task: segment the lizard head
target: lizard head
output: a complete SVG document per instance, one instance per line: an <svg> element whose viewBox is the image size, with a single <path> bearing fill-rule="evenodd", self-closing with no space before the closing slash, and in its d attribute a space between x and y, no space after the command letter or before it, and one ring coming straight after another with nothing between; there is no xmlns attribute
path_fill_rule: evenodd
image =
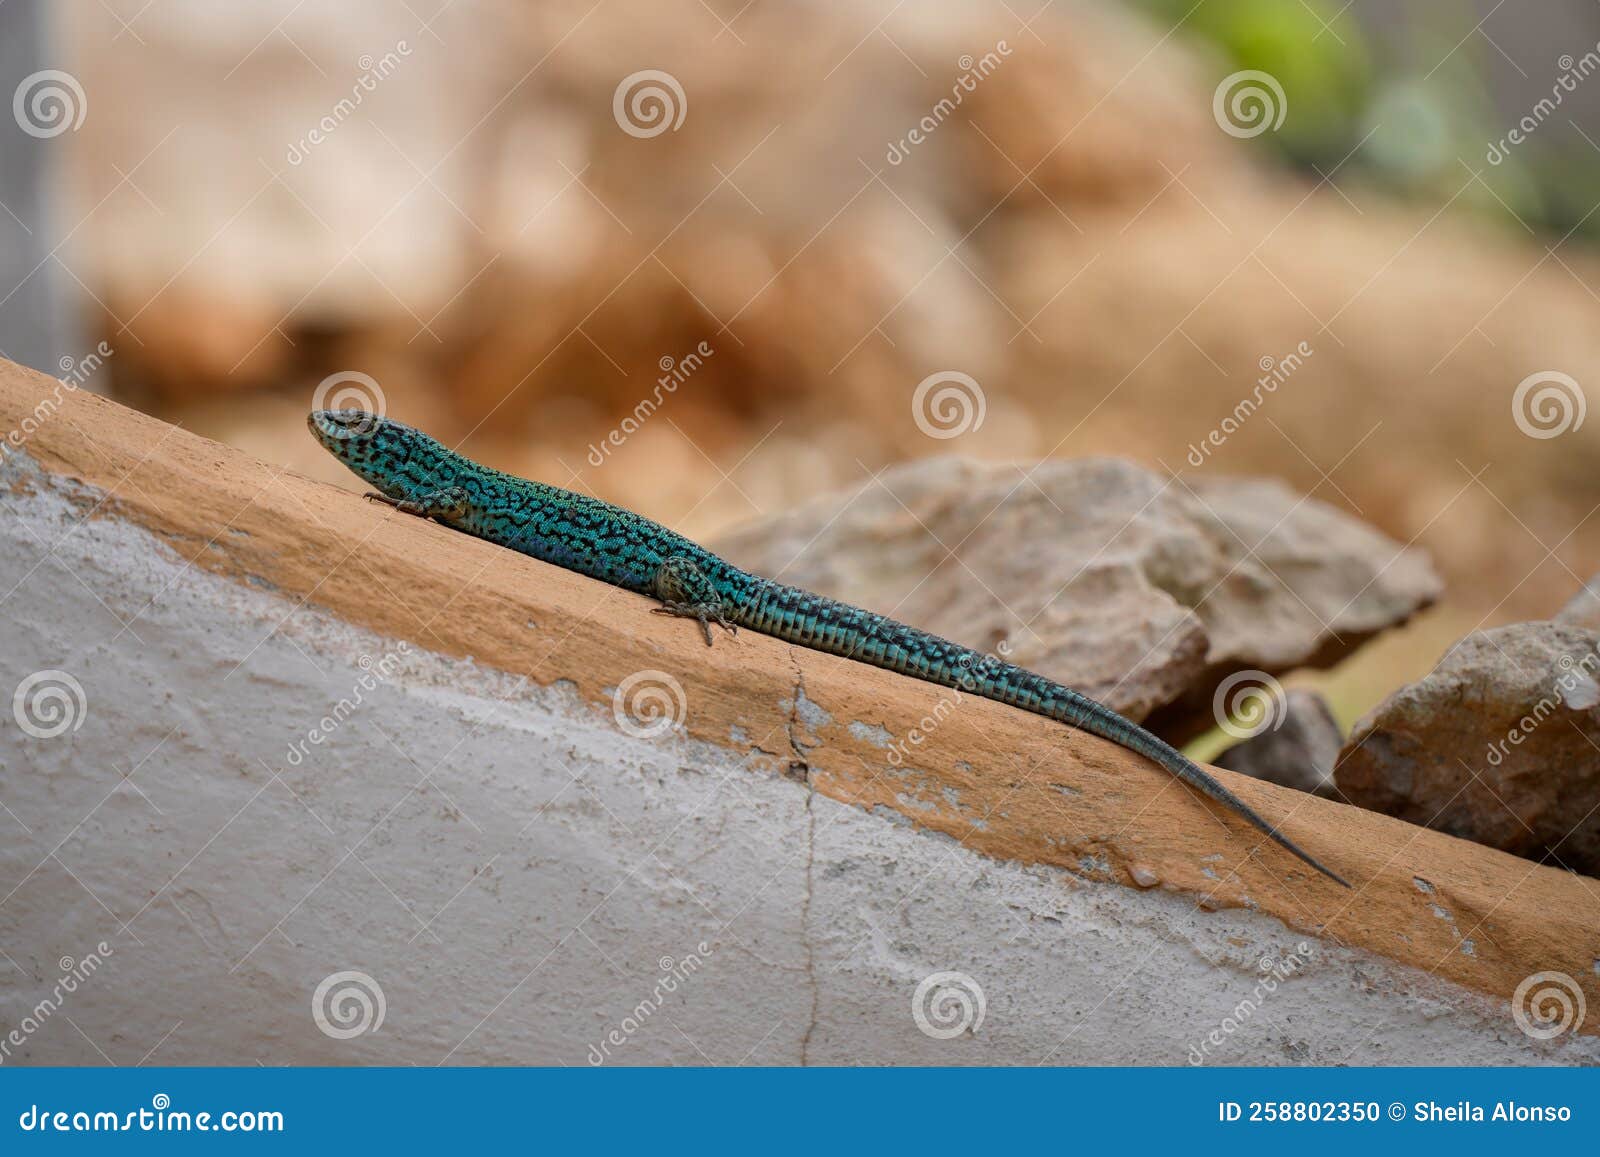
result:
<svg viewBox="0 0 1600 1157"><path fill-rule="evenodd" d="M405 497L408 482L413 487L428 479L442 476L441 468L451 456L451 452L423 432L377 414L357 409L313 410L307 417L308 428L320 444L354 473L390 497Z"/></svg>
<svg viewBox="0 0 1600 1157"><path fill-rule="evenodd" d="M343 460L344 454L340 452L349 444L372 441L387 420L381 415L358 409L325 409L311 411L308 415L307 424L313 434L324 447Z"/></svg>

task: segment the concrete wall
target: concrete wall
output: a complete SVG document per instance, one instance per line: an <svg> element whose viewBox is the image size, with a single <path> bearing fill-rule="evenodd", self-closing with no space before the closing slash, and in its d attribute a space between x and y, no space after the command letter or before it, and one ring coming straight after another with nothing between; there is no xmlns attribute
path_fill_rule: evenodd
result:
<svg viewBox="0 0 1600 1157"><path fill-rule="evenodd" d="M822 794L775 762L676 732L642 739L617 720L611 698L558 680L543 687L407 640L375 636L260 581L236 582L183 562L171 542L118 515L101 491L14 456L0 475L0 698L41 670L16 711L0 715L0 1031L31 1024L22 1045L4 1044L3 1063L623 1063L1183 1064L1598 1063L1594 1035L1535 1041L1519 1029L1508 1004L1372 953L1308 935L1247 907L1207 912L1186 894L1086 880L1057 868L991 859L888 808L865 811ZM225 552L244 531L219 525L185 554ZM407 598L369 573L371 600ZM963 974L934 983L914 1015L918 987L939 972ZM790 704L799 723L827 705Z"/></svg>

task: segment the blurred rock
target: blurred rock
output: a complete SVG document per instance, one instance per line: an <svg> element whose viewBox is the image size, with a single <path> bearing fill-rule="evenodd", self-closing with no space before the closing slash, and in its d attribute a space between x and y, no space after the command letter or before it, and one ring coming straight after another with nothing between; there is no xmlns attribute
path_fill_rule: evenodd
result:
<svg viewBox="0 0 1600 1157"><path fill-rule="evenodd" d="M1529 858L1542 859L1590 875L1600 874L1600 659L1597 632L1560 623L1528 622L1477 632L1464 638L1426 678L1395 693L1357 724L1337 764L1337 787L1350 802Z"/></svg>
<svg viewBox="0 0 1600 1157"><path fill-rule="evenodd" d="M295 363L293 348L284 341L263 339L282 319L271 300L237 289L224 294L184 275L160 292L147 285L138 291L112 290L102 323L118 358L117 370L126 396L171 403L216 400L285 380ZM139 341L117 333L116 317L139 314Z"/></svg>
<svg viewBox="0 0 1600 1157"><path fill-rule="evenodd" d="M1217 766L1308 793L1337 798L1332 778L1344 738L1325 699L1319 693L1293 688L1283 695L1281 722L1227 749L1213 761Z"/></svg>
<svg viewBox="0 0 1600 1157"><path fill-rule="evenodd" d="M1556 623L1600 632L1600 576L1594 576L1562 608L1553 618Z"/></svg>
<svg viewBox="0 0 1600 1157"><path fill-rule="evenodd" d="M1471 606L1510 617L1542 616L1571 586L1561 565L1531 566L1508 540L1569 541L1563 561L1586 574L1600 569L1600 530L1586 517L1600 499L1600 421L1553 440L1528 439L1509 408L1517 383L1535 371L1600 364L1592 296L1600 264L1576 235L1551 262L1543 239L1386 197L1373 183L1271 165L1265 140L1239 140L1215 121L1214 91L1230 65L1126 4L1049 5L1027 19L997 0L926 0L885 13L870 5L749 4L708 34L703 0L637 5L489 0L440 6L424 26L406 4L217 6L201 21L184 4L140 7L136 41L112 5L73 5L65 55L104 92L80 130L48 143L71 163L71 275L98 304L112 387L206 434L229 433L207 400L276 391L302 402L323 376L352 368L377 377L396 417L434 416L391 391L391 379L327 339L368 333L376 359L405 358L445 417L430 430L503 468L568 481L697 535L745 516L765 483L792 495L936 449L912 419L910 397L929 373L957 368L985 386L989 418L962 436L962 451L981 456L1108 452L1176 463L1252 399L1262 370L1305 344L1314 350L1199 469L1274 475L1338 499L1401 541L1417 535ZM650 138L617 120L614 98L627 78L665 67L682 89L683 124ZM585 462L587 448L625 421L702 340L716 349L674 395L646 438L599 468ZM266 440L302 441L301 414L284 406ZM1497 469L1471 485L1458 463L1492 462ZM1471 180L1457 207L1494 198ZM339 126L314 146L308 135L331 117ZM803 471L784 439L810 444Z"/></svg>
<svg viewBox="0 0 1600 1157"><path fill-rule="evenodd" d="M1378 631L1402 622L1435 599L1439 584L1426 560L1321 502L1300 497L1276 482L1220 478L1191 485L1116 459L1047 461L1034 470L944 456L885 471L861 490L826 494L789 513L722 536L711 545L743 567L896 617L1048 675L1140 720L1159 712L1163 733L1180 737L1212 724L1209 699L1218 681L1237 669L1281 670L1334 662Z"/></svg>

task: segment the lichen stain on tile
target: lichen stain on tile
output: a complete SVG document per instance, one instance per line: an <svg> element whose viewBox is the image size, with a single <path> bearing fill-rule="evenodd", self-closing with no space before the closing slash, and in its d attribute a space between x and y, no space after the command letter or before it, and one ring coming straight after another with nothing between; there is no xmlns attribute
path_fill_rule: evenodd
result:
<svg viewBox="0 0 1600 1157"><path fill-rule="evenodd" d="M893 734L880 724L869 724L859 721L852 721L848 727L848 731L852 738L872 745L881 749L887 749L893 741Z"/></svg>
<svg viewBox="0 0 1600 1157"><path fill-rule="evenodd" d="M797 688L794 704L794 712L798 719L806 725L808 729L814 732L820 728L832 724L833 716L825 709L807 697L804 688Z"/></svg>

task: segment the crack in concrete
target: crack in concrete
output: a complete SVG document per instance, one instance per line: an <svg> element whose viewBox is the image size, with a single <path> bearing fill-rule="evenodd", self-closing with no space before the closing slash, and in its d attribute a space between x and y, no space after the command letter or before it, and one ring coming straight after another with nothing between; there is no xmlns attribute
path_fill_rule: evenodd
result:
<svg viewBox="0 0 1600 1157"><path fill-rule="evenodd" d="M805 783L806 789L806 821L804 887L801 909L801 940L805 954L805 970L811 994L811 1004L807 1023L800 1042L800 1062L802 1066L809 1064L808 1054L811 1038L817 1024L820 994L815 967L815 954L811 936L811 907L814 885L815 849L815 815L813 806L816 794L808 752L811 748L801 743L797 731L800 721L800 707L804 697L804 673L793 646L786 649L795 670L795 683L791 695L790 717L786 726L788 741L795 758L786 774Z"/></svg>

